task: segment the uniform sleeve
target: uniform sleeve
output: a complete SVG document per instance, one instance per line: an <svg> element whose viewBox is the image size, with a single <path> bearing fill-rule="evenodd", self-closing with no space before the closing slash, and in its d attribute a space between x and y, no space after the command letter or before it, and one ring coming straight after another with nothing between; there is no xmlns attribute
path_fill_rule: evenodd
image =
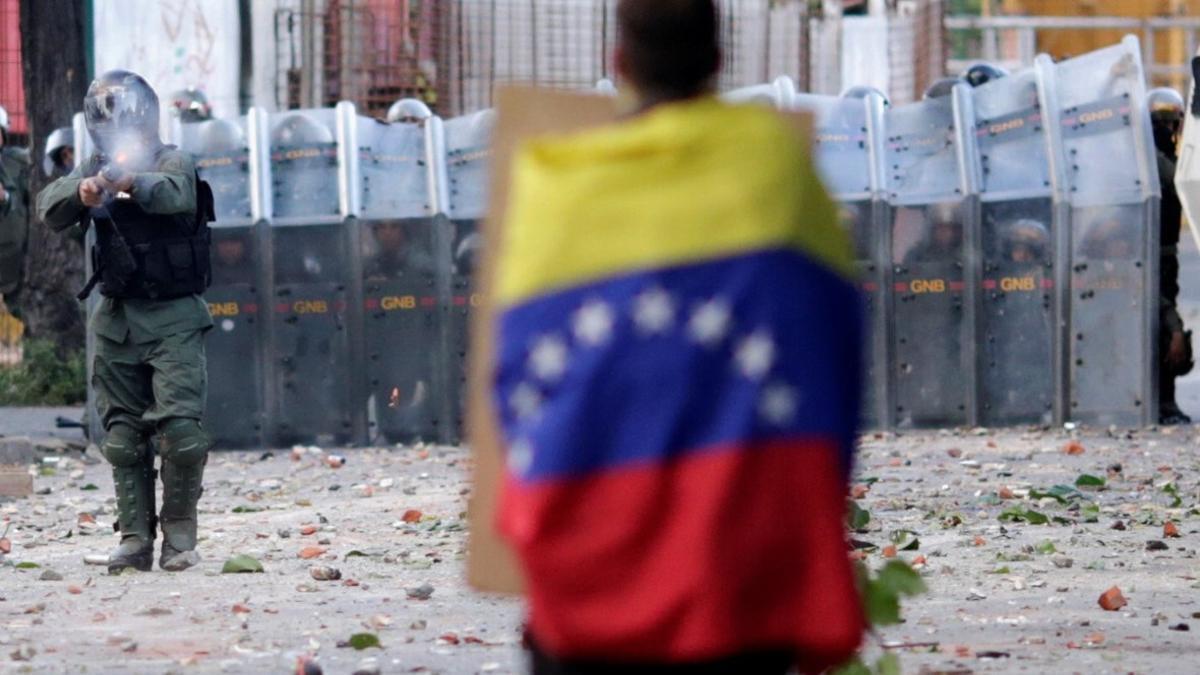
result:
<svg viewBox="0 0 1200 675"><path fill-rule="evenodd" d="M132 196L146 212L154 214L180 214L193 213L196 208L195 164L189 154L173 151L164 154L157 171L136 174L131 192Z"/></svg>
<svg viewBox="0 0 1200 675"><path fill-rule="evenodd" d="M76 224L85 217L87 210L79 196L79 186L83 178L82 165L75 168L70 174L55 181L42 190L37 197L37 210L39 219L55 232L60 232Z"/></svg>

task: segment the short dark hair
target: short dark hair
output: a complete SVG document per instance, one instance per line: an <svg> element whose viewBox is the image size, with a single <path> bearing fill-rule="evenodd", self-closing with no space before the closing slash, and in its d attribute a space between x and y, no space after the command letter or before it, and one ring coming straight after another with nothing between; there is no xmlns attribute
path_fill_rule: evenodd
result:
<svg viewBox="0 0 1200 675"><path fill-rule="evenodd" d="M625 56L626 74L639 89L680 97L695 95L707 88L720 65L720 49L718 39L718 16L713 0L621 0L617 12L621 47Z"/></svg>

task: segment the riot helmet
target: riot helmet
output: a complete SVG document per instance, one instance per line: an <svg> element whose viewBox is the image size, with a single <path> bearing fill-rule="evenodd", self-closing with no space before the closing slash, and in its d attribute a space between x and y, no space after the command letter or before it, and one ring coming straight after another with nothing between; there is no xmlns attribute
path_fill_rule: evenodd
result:
<svg viewBox="0 0 1200 675"><path fill-rule="evenodd" d="M48 136L45 147L42 166L45 176L50 177L56 175L56 171L62 175L68 174L74 167L74 135L72 127L61 127L56 129Z"/></svg>
<svg viewBox="0 0 1200 675"><path fill-rule="evenodd" d="M206 154L224 154L238 152L247 148L244 134L240 126L233 121L222 119L214 119L205 123L199 135L200 151Z"/></svg>
<svg viewBox="0 0 1200 675"><path fill-rule="evenodd" d="M866 99L870 94L875 94L883 99L885 105L890 105L890 100L884 93L874 87L863 85L859 85L848 88L842 95L842 98L853 99Z"/></svg>
<svg viewBox="0 0 1200 675"><path fill-rule="evenodd" d="M206 121L212 118L211 106L203 92L193 87L174 92L170 98L170 111L185 123L190 123Z"/></svg>
<svg viewBox="0 0 1200 675"><path fill-rule="evenodd" d="M925 92L923 97L925 100L936 99L950 96L955 86L965 81L961 78L957 77L947 77L939 80L932 84Z"/></svg>
<svg viewBox="0 0 1200 675"><path fill-rule="evenodd" d="M418 123L432 117L432 112L426 104L415 99L407 98L395 102L389 109L386 116L386 121L390 123Z"/></svg>
<svg viewBox="0 0 1200 675"><path fill-rule="evenodd" d="M105 153L124 153L139 149L156 148L161 144L159 133L159 102L156 93L140 75L124 70L113 70L105 73L94 80L89 87L84 102L84 111L87 129L98 149Z"/></svg>
<svg viewBox="0 0 1200 675"><path fill-rule="evenodd" d="M1177 138L1183 123L1185 112L1185 104L1180 94L1171 88L1164 87L1151 90L1147 95L1147 104L1150 114L1156 147L1161 151L1173 154L1177 143Z"/></svg>
<svg viewBox="0 0 1200 675"><path fill-rule="evenodd" d="M310 145L331 144L335 142L334 136L330 129L303 113L292 113L283 118L272 132L271 139L273 145L287 147Z"/></svg>
<svg viewBox="0 0 1200 675"><path fill-rule="evenodd" d="M10 119L7 110L2 106L0 106L0 146L3 146L6 141L10 128Z"/></svg>
<svg viewBox="0 0 1200 675"><path fill-rule="evenodd" d="M1036 220L1022 218L1008 225L1003 232L1003 245L1002 256L1005 261L1025 264L1038 263L1046 260L1049 243L1049 234L1046 226Z"/></svg>
<svg viewBox="0 0 1200 675"><path fill-rule="evenodd" d="M995 80L1000 79L1009 75L1008 71L1004 69L994 65L986 63L978 63L971 66L963 72L962 77L971 87L978 87Z"/></svg>

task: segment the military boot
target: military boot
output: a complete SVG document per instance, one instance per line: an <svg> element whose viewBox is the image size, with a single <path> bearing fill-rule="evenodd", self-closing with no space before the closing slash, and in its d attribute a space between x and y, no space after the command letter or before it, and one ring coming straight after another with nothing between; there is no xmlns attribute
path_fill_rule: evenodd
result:
<svg viewBox="0 0 1200 675"><path fill-rule="evenodd" d="M108 568L109 574L118 574L130 568L148 572L152 568L155 533L155 477L152 455L144 437L124 425L111 429L102 448L103 453L113 465L113 477L117 500L117 521L115 528L122 535L121 543L109 556Z"/></svg>
<svg viewBox="0 0 1200 675"><path fill-rule="evenodd" d="M174 419L164 423L161 432L163 499L160 522L164 537L159 565L165 571L182 571L197 564L201 558L195 550L197 542L197 505L203 491L202 482L210 441L197 422L189 419Z"/></svg>

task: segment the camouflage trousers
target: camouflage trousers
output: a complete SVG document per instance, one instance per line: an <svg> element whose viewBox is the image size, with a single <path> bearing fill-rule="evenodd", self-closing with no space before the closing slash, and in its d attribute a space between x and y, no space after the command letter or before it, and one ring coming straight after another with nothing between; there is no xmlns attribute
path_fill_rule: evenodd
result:
<svg viewBox="0 0 1200 675"><path fill-rule="evenodd" d="M123 342L117 342L96 334L96 346L93 364L92 384L95 389L98 410L104 429L111 429L114 424L125 424L148 435L153 434L160 422L175 418L203 419L207 386L207 372L204 338L206 330L190 330L172 334L151 342L137 344L128 334Z"/></svg>

